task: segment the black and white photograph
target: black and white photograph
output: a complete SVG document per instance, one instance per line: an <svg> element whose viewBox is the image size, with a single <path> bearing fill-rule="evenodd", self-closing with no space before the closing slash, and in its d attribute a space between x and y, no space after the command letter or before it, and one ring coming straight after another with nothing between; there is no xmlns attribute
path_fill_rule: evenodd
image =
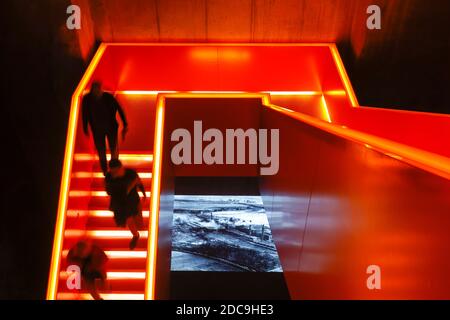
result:
<svg viewBox="0 0 450 320"><path fill-rule="evenodd" d="M172 239L172 258L171 267L172 271L205 271L258 272L282 272L281 266L262 201L260 196L175 195Z"/></svg>

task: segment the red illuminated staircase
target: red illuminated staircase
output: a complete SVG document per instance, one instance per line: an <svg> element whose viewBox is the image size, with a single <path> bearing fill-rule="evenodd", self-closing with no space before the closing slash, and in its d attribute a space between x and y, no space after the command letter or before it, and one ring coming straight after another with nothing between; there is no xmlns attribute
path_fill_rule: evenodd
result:
<svg viewBox="0 0 450 320"><path fill-rule="evenodd" d="M109 259L107 266L107 274L109 286L108 290L100 290L103 299L125 300L144 299L148 230L140 231L141 237L134 251L129 251L129 243L131 239L131 232L126 228L116 227L112 212L108 210L109 200L104 187L104 178L102 174L96 157L90 154L75 154L71 179L61 260L60 273L56 299L92 299L89 293L83 288L79 290L68 290L66 283L67 276L66 271L66 257L69 250L79 239L90 239L97 245L105 251ZM120 159L125 166L136 170L144 183L147 195L147 199L143 204L144 223L148 226L150 193L151 186L152 154L148 153L121 154Z"/></svg>

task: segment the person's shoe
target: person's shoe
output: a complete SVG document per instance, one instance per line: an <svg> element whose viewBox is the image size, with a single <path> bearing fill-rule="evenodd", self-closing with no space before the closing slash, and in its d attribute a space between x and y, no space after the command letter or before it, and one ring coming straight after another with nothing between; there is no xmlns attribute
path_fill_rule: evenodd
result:
<svg viewBox="0 0 450 320"><path fill-rule="evenodd" d="M134 250L137 244L140 237L138 234L137 236L133 236L132 240L130 242L129 246L130 250Z"/></svg>

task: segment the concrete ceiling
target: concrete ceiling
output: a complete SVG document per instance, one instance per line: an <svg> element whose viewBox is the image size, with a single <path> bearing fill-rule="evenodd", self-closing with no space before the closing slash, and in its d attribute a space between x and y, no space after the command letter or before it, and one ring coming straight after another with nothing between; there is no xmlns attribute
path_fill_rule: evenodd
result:
<svg viewBox="0 0 450 320"><path fill-rule="evenodd" d="M269 0L75 0L71 2L80 6L84 23L80 36L85 46L91 43L94 39L102 41L157 41L236 42L333 42L351 41L354 50L358 55L369 43L394 38L401 30L401 25L406 24L416 1L411 0ZM383 23L381 32L366 29L366 8L372 4L377 4L382 8Z"/></svg>

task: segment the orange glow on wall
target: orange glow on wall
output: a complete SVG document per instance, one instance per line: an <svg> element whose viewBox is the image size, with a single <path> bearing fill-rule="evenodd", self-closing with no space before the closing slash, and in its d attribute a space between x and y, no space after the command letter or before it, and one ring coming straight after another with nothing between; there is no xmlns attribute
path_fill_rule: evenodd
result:
<svg viewBox="0 0 450 320"><path fill-rule="evenodd" d="M157 195L152 198L151 208L152 216L150 231L149 246L150 258L148 261L148 276L146 285L148 294L147 299L154 299L157 248L158 238L157 230L158 228L159 196L163 137L165 98L224 98L228 97L241 98L261 98L263 104L268 107L286 114L310 125L360 143L364 145L371 145L390 156L397 154L402 154L406 157L405 161L425 169L432 172L446 177L450 177L450 166L442 165L442 159L432 154L427 154L409 147L394 143L386 140L348 129L348 128L331 124L331 120L326 101L322 94L322 105L324 112L324 117L326 122L294 111L289 109L270 104L270 94L258 93L194 93L183 93L161 94L158 98L157 121L155 139L155 158L153 172L155 177L152 186L152 194ZM398 155L396 159L404 159Z"/></svg>
<svg viewBox="0 0 450 320"><path fill-rule="evenodd" d="M389 140L351 129L347 127L333 124L325 122L313 117L297 112L289 112L275 105L267 104L267 106L273 109L320 129L336 135L362 144L383 153L401 160L414 166L422 169L450 180L450 162L449 158L415 148Z"/></svg>

